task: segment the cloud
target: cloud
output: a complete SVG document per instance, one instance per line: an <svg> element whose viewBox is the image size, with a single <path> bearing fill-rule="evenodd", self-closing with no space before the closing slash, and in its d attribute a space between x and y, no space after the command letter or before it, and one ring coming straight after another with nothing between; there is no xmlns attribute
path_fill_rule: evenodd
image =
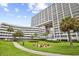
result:
<svg viewBox="0 0 79 59"><path fill-rule="evenodd" d="M4 7L8 7L8 3L0 3L0 6Z"/></svg>
<svg viewBox="0 0 79 59"><path fill-rule="evenodd" d="M46 8L48 5L49 4L43 3L31 3L29 4L28 5L29 11L31 11L33 13L37 13L42 10Z"/></svg>
<svg viewBox="0 0 79 59"><path fill-rule="evenodd" d="M27 16L23 15L25 16L18 15L17 18L22 18L20 17L27 18Z"/></svg>
<svg viewBox="0 0 79 59"><path fill-rule="evenodd" d="M37 4L36 8L37 6L37 9L44 9L49 5L45 4L41 3L43 4Z"/></svg>
<svg viewBox="0 0 79 59"><path fill-rule="evenodd" d="M34 11L33 9L32 13L36 14L36 13L40 12L36 10Z"/></svg>
<svg viewBox="0 0 79 59"><path fill-rule="evenodd" d="M14 11L19 12L19 9L17 8L14 9L16 10Z"/></svg>
<svg viewBox="0 0 79 59"><path fill-rule="evenodd" d="M34 6L37 4L33 3L29 3L28 6L30 10L34 9Z"/></svg>
<svg viewBox="0 0 79 59"><path fill-rule="evenodd" d="M27 16L24 16L24 18L27 18Z"/></svg>
<svg viewBox="0 0 79 59"><path fill-rule="evenodd" d="M3 11L9 12L9 9L6 7L8 7L8 3L0 3L0 6L5 10Z"/></svg>
<svg viewBox="0 0 79 59"><path fill-rule="evenodd" d="M9 9L8 8L4 8L4 11L9 12Z"/></svg>
<svg viewBox="0 0 79 59"><path fill-rule="evenodd" d="M19 18L22 17L18 15L17 17Z"/></svg>

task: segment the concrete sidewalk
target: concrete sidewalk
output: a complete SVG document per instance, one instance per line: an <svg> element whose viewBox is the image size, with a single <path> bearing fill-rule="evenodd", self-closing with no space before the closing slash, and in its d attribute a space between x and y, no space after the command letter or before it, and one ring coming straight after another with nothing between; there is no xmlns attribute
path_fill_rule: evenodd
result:
<svg viewBox="0 0 79 59"><path fill-rule="evenodd" d="M22 46L18 43L17 42L13 42L14 46L17 48L27 52L40 55L49 56L64 56L66 55L56 54L45 52L37 51L30 49L26 48Z"/></svg>

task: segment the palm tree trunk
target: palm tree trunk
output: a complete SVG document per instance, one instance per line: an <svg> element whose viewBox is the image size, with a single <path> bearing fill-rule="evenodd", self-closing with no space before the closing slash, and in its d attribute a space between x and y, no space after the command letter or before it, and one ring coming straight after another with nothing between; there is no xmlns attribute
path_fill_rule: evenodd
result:
<svg viewBox="0 0 79 59"><path fill-rule="evenodd" d="M73 45L73 44L70 33L70 29L68 32L68 36L71 48Z"/></svg>
<svg viewBox="0 0 79 59"><path fill-rule="evenodd" d="M13 41L16 41L16 37L13 37Z"/></svg>
<svg viewBox="0 0 79 59"><path fill-rule="evenodd" d="M7 39L9 42L9 31L8 34L8 39Z"/></svg>
<svg viewBox="0 0 79 59"><path fill-rule="evenodd" d="M31 36L31 39L33 39L33 36Z"/></svg>
<svg viewBox="0 0 79 59"><path fill-rule="evenodd" d="M23 47L24 45L24 40L23 42Z"/></svg>

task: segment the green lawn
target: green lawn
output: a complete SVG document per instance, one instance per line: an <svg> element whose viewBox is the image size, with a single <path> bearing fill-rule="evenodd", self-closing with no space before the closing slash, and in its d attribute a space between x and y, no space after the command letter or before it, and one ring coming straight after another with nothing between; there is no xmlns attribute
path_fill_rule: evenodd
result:
<svg viewBox="0 0 79 59"><path fill-rule="evenodd" d="M36 54L32 54L32 53L25 52L14 47L12 43L13 42L8 42L1 40L0 41L0 56L38 56Z"/></svg>
<svg viewBox="0 0 79 59"><path fill-rule="evenodd" d="M31 49L36 50L48 52L53 53L63 54L68 55L79 55L79 43L74 43L74 47L72 48L70 47L69 42L60 42L58 43L48 42L50 45L52 47L46 48L42 48L33 46L33 43L35 42L31 42L25 41L25 45L24 46ZM39 44L48 43L44 41L43 41L38 42L41 43ZM22 46L22 42L18 42L21 44Z"/></svg>

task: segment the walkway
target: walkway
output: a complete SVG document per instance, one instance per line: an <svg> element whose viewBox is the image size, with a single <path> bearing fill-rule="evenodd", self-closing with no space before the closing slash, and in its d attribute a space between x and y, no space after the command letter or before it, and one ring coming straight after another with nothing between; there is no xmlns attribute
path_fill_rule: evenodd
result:
<svg viewBox="0 0 79 59"><path fill-rule="evenodd" d="M37 51L30 49L26 48L22 46L18 43L17 42L13 42L13 43L15 47L24 51L29 52L35 54L47 56L65 56L60 54L56 54L45 52Z"/></svg>

